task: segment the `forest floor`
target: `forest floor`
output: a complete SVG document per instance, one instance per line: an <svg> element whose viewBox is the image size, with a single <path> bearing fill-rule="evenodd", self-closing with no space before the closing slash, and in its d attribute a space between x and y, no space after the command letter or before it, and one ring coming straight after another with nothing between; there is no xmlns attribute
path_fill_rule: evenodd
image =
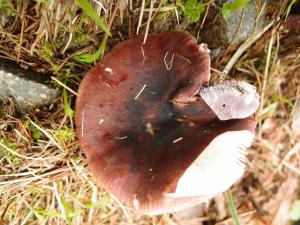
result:
<svg viewBox="0 0 300 225"><path fill-rule="evenodd" d="M18 63L21 67L35 70L43 76L52 75L52 84L61 90L62 95L52 106L36 108L25 116L17 113L12 101L2 101L0 108L0 175L0 224L79 224L151 224L155 225L172 224L234 224L228 205L228 194L224 193L213 199L199 208L197 216L185 218L179 214L169 214L152 217L137 215L96 184L87 167L84 154L76 138L73 111L77 91L84 74L94 64L77 61L75 56L110 50L118 43L136 35L138 29L139 34L160 32L162 26L166 26L163 30L179 30L189 32L200 40L201 36L201 26L205 19L205 13L209 13L209 4L215 4L210 0L205 6L205 11L197 22L188 22L181 8L173 1L156 1L151 8L151 1L121 0L112 1L106 0L90 1L97 12L108 25L112 36L107 36L99 26L85 14L75 1L55 0L20 1L0 0L0 54L0 59L7 59ZM293 205L300 197L299 187L300 163L300 148L299 135L292 129L293 117L296 106L296 100L300 98L300 36L284 30L284 22L290 1L275 1L266 7L266 25L272 23L268 31L264 33L260 39L247 48L231 69L229 77L246 80L257 87L261 96L261 105L256 117L258 127L255 142L248 152L247 166L244 177L231 188L240 224L279 225L289 224L290 213ZM224 48L219 56L212 61L212 79L219 79L220 73L237 50L239 46L232 48ZM70 90L63 92L66 86ZM84 59L89 60L92 54Z"/></svg>

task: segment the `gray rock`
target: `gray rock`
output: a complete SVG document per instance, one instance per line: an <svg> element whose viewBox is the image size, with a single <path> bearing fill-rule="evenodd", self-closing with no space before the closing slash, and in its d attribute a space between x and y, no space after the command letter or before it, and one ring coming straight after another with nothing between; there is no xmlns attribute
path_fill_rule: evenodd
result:
<svg viewBox="0 0 300 225"><path fill-rule="evenodd" d="M0 99L5 100L11 98L15 101L17 110L24 113L38 106L49 105L55 101L59 94L58 90L55 89L46 84L48 80L45 75L40 75L34 72L29 70L25 70L13 63L6 61L0 60Z"/></svg>
<svg viewBox="0 0 300 225"><path fill-rule="evenodd" d="M224 18L220 6L214 4L211 9L201 33L201 36L204 42L207 43L209 48L215 48L228 46L230 44L234 45L238 45L249 37L253 34L261 30L263 26L264 20L264 13L261 13L259 18L256 17L260 14L260 9L257 5L255 0L251 0L248 6L242 9L235 10L231 11L230 15ZM232 2L236 0L234 0L221 1L224 2Z"/></svg>

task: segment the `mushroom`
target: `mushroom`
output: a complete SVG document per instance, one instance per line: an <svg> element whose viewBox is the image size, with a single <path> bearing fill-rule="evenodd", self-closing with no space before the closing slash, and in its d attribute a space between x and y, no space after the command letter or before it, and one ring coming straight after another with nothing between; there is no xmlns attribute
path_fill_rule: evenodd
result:
<svg viewBox="0 0 300 225"><path fill-rule="evenodd" d="M242 175L244 168L245 149L250 146L254 136L255 125L253 116L258 106L258 96L254 87L244 82L228 81L212 87L205 87L210 78L210 59L206 45L197 45L195 38L183 32L169 32L147 36L147 42L143 45L143 36L137 36L119 44L86 74L80 86L76 106L76 126L80 143L86 154L90 168L98 183L128 206L142 213L152 215L177 211L202 203L229 188Z"/></svg>

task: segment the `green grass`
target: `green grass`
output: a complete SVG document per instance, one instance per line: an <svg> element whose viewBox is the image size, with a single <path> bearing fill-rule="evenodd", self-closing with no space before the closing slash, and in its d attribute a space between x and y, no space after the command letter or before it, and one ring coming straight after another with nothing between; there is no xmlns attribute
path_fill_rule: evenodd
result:
<svg viewBox="0 0 300 225"><path fill-rule="evenodd" d="M285 15L285 21L290 13L290 11L292 7L297 1L298 0L291 0L287 8Z"/></svg>
<svg viewBox="0 0 300 225"><path fill-rule="evenodd" d="M100 45L100 46L97 51L93 54L84 54L72 57L76 60L80 62L91 63L92 63L98 60L98 59L103 57L105 50L106 46L106 42L107 38L105 37L104 37Z"/></svg>
<svg viewBox="0 0 300 225"><path fill-rule="evenodd" d="M73 111L69 103L68 98L68 93L66 89L64 87L63 92L63 98L64 110L67 116L71 118L73 118L75 113L74 110Z"/></svg>
<svg viewBox="0 0 300 225"><path fill-rule="evenodd" d="M40 140L42 136L41 135L40 130L28 121L27 125L29 129L30 129L32 133L32 137L36 140Z"/></svg>
<svg viewBox="0 0 300 225"><path fill-rule="evenodd" d="M45 41L42 47L42 56L47 62L51 62L51 59L54 55L54 53L52 49L51 43L49 41Z"/></svg>
<svg viewBox="0 0 300 225"><path fill-rule="evenodd" d="M12 4L9 0L0 0L0 14L2 14L7 17L12 16L13 16L17 13L16 12Z"/></svg>
<svg viewBox="0 0 300 225"><path fill-rule="evenodd" d="M106 35L111 36L111 34L108 27L104 21L99 17L94 9L90 3L86 0L76 0L76 3L83 9L84 13L88 16L104 31L105 31ZM72 57L79 62L92 63L103 57L106 46L107 36L105 36L102 40L102 41L99 48L98 49L94 54L84 54Z"/></svg>
<svg viewBox="0 0 300 225"><path fill-rule="evenodd" d="M229 210L232 217L233 223L236 225L240 225L239 219L238 217L237 210L235 206L231 190L229 189L226 193L226 197Z"/></svg>
<svg viewBox="0 0 300 225"><path fill-rule="evenodd" d="M83 43L85 41L89 39L89 38L88 34L82 31L79 31L75 33L74 39L74 43L78 45Z"/></svg>
<svg viewBox="0 0 300 225"><path fill-rule="evenodd" d="M248 0L236 0L233 2L227 2L222 5L222 13L224 17L224 18L228 18L232 12L236 10L243 9L249 6L250 1Z"/></svg>
<svg viewBox="0 0 300 225"><path fill-rule="evenodd" d="M54 60L55 55L53 51L51 43L49 41L45 41L43 45L42 46L41 57L45 59L51 66L51 70L54 74L58 74L59 72L59 68L60 66L52 61L53 58ZM62 45L63 44L59 41L56 41L55 46L57 48L61 47Z"/></svg>
<svg viewBox="0 0 300 225"><path fill-rule="evenodd" d="M17 156L9 152L5 149L0 146L0 159L5 158L3 157L8 157L13 163L17 165L22 163L22 160ZM0 138L0 143L4 145L13 151L16 152L18 151L15 141L16 140L11 139L7 137L3 137L5 138Z"/></svg>
<svg viewBox="0 0 300 225"><path fill-rule="evenodd" d="M153 224L176 223L177 219L169 214L156 217L149 217L137 215L128 210L130 219L126 218L125 214L114 197L98 187L93 176L87 169L84 154L77 141L74 128L73 107L76 96L54 81L53 82L61 91L61 101L56 101L49 111L43 107L27 115L43 128L40 130L23 117L17 117L10 102L0 105L0 124L4 125L0 132L0 143L4 143L12 152L0 146L0 153L2 173L1 190L6 191L1 196L0 212L3 217L3 224L67 224L71 222L92 220L89 224ZM23 37L20 60L27 63L34 69L40 67L76 92L84 72L93 66L76 62L70 57L84 53L94 53L77 56L78 61L89 63L97 60L102 56L106 47L108 35L87 13L75 2L62 1L60 15L57 7L47 8L55 0L34 0L25 10L26 25ZM257 119L262 120L269 118L279 126L289 121L292 104L297 96L298 81L295 75L295 69L299 63L296 53L292 55L292 43L285 46L284 36L278 29L278 44L272 49L270 63L270 78L266 83L265 103ZM172 6L170 10L157 12L156 17L166 30L175 26L175 6L181 15L179 23L184 32L196 33L198 27L191 23L185 28L187 22L198 22L206 8L199 7L205 1L181 0L181 6L176 5L174 0L164 0L163 6ZM255 154L249 154L249 161L263 170L259 170L258 184L253 186L253 190L259 195L258 204L267 202L278 193L274 192L268 195L268 190L280 190L281 179L269 183L267 190L259 190L261 177L267 177L278 167L277 160L268 160L272 155L268 148L267 138L265 142L259 142L252 147L265 157L259 157ZM210 204L207 215L207 224L226 223L228 216L231 224L245 224L245 220L252 224L258 223L256 216L251 214L245 219L242 213L249 213L237 203L246 200L235 194L243 190L239 187L226 194L226 214L219 214L215 204ZM235 75L259 85L257 80L262 82L266 65L266 47L270 34L266 33L264 38L256 43L254 48L249 48L250 53L253 49L260 50L254 54L246 54L237 64L246 65L243 69L249 72L244 74L236 70ZM130 18L132 24L131 31L134 31L139 17L140 1L133 1L132 11L125 3L116 13L116 21L110 31L115 39L108 47L114 47L119 41L117 30L127 39L126 27ZM11 18L15 23L6 25L5 30L10 36L3 35L2 51L8 56L15 56L15 44L20 42L21 23L20 15L17 14ZM46 10L51 28L59 24L58 29L50 29L45 32L58 32L50 43L46 36L36 39L43 15L42 10ZM285 156L295 143L292 132L286 132L287 125L283 131L284 141L280 142L283 147L280 155ZM299 204L295 203L289 214L285 215L286 219L299 218ZM231 53L226 54L218 64L211 64L218 69L222 69ZM21 11L21 1L0 0L0 2L14 2L13 7ZM289 161L294 168L299 168L299 161L293 155ZM149 33L153 33L157 31L152 20ZM108 21L113 18L103 14L97 16ZM29 54L35 38L37 42L32 55ZM283 8L280 17L284 19L288 10ZM280 52L283 48L284 57L276 57ZM45 135L42 131L47 131L54 141ZM280 174L288 170L283 164ZM54 194L54 181L57 186L57 195ZM112 10L115 6L116 1L110 1ZM124 17L123 23L119 24L121 13ZM14 154L15 153L31 158L25 159ZM262 135L269 131L262 127ZM296 1L289 0L284 7ZM88 0L87 3L96 4L94 0ZM149 12L145 10L144 15L145 20ZM235 10L229 7L229 14ZM147 0L146 9L151 1ZM157 0L154 7L159 6ZM63 10L65 6L71 9ZM70 15L65 16L70 10ZM223 208L223 202L219 202ZM182 221L177 223L186 224ZM7 208L6 213L2 213ZM271 212L270 217L274 216Z"/></svg>
<svg viewBox="0 0 300 225"><path fill-rule="evenodd" d="M67 128L63 128L61 129L60 129L55 132L55 136L58 141L63 142L74 141L75 139L75 133L73 129Z"/></svg>
<svg viewBox="0 0 300 225"><path fill-rule="evenodd" d="M177 0L176 3L176 5L180 7L183 12L185 17L191 22L195 22L199 21L200 18L205 9L205 4L200 1L200 2L197 0L187 0L183 5L181 1L182 0Z"/></svg>
<svg viewBox="0 0 300 225"><path fill-rule="evenodd" d="M76 0L76 2L83 10L99 27L109 35L111 35L109 29L104 21L99 17L94 9L90 3L86 0Z"/></svg>

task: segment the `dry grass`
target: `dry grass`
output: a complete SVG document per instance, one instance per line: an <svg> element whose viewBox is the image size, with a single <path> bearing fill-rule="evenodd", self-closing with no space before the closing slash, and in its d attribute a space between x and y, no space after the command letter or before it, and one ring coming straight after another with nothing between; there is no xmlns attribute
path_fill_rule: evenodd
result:
<svg viewBox="0 0 300 225"><path fill-rule="evenodd" d="M86 167L84 154L80 149L74 133L74 120L65 114L63 98L50 107L37 109L26 116L19 115L11 102L1 102L0 115L0 224L151 224L186 224L180 215L172 214L153 217L136 215L110 195L97 186ZM247 171L242 181L232 188L241 224L286 224L290 205L297 198L300 172L300 140L291 129L291 112L296 100L300 95L300 41L299 37L285 33L280 25L282 21L276 21L270 30L251 46L245 49L243 54L235 64L229 75L233 77L239 77L257 85L262 97L262 104L257 116L258 128L256 142L249 151ZM73 60L73 56L96 51L105 35L91 20L87 18L73 1L64 0L34 1L15 1L5 0L12 9L12 16L5 21L0 21L0 58L10 59L19 63L23 68L30 68L42 73L52 74L56 85L65 84L75 92L68 92L68 97L73 107L76 93L83 73L91 66ZM138 33L144 34L181 27L197 36L203 24L202 20L195 25L186 26L186 22L175 5L164 1L126 1L92 0L93 6L111 28L112 36L107 39L106 51L110 49L117 43ZM201 213L195 220L195 224L233 224L223 194L200 208ZM214 71L223 70L236 49L227 49L213 63ZM268 9L269 15L283 17L288 1L279 4L275 3ZM215 78L220 74L212 71ZM188 222L192 222L192 218L188 218Z"/></svg>

